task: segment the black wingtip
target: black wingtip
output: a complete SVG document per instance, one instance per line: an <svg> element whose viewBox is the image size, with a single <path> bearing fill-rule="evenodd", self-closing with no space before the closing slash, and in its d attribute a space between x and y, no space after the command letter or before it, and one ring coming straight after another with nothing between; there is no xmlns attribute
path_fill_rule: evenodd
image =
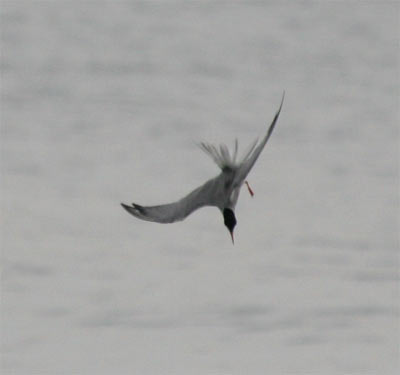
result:
<svg viewBox="0 0 400 375"><path fill-rule="evenodd" d="M145 210L143 206L133 203L132 202L132 207L141 213L144 214Z"/></svg>
<svg viewBox="0 0 400 375"><path fill-rule="evenodd" d="M267 142L270 136L271 135L277 121L279 117L282 107L285 95L285 91L283 91L283 93L279 109L278 109L270 126L268 130L267 137L265 142Z"/></svg>
<svg viewBox="0 0 400 375"><path fill-rule="evenodd" d="M131 207L123 203L120 203L123 208L129 212L129 210Z"/></svg>
<svg viewBox="0 0 400 375"><path fill-rule="evenodd" d="M280 114L283 104L285 96L285 89L283 92L281 101L280 106L278 110L275 115L273 122L273 125L275 125L275 123L277 120ZM272 129L271 130L272 132Z"/></svg>
<svg viewBox="0 0 400 375"><path fill-rule="evenodd" d="M284 101L285 95L285 90L283 90L282 98L281 101L280 106L277 112L278 116L280 112Z"/></svg>
<svg viewBox="0 0 400 375"><path fill-rule="evenodd" d="M140 206L134 204L131 206L127 205L123 203L121 203L121 206L129 213L137 217L142 214L143 216L144 212L144 209Z"/></svg>

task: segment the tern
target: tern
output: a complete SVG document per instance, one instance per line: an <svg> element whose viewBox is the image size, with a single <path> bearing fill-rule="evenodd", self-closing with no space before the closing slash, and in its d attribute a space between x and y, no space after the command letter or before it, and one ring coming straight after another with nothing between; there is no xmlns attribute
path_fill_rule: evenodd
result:
<svg viewBox="0 0 400 375"><path fill-rule="evenodd" d="M273 131L281 111L285 93L283 93L280 106L274 117L272 122L269 127L266 135L258 143L258 138L253 142L237 163L238 146L238 142L236 138L235 142L234 149L231 155L226 145L221 143L219 150L216 146L203 142L199 144L200 148L209 155L221 170L219 175L209 180L178 201L167 204L152 206L144 206L134 203L131 206L121 203L122 207L128 212L139 219L152 222L163 223L171 223L184 220L189 215L196 210L205 206L213 206L218 208L222 213L225 225L231 235L232 243L234 243L234 229L237 223L235 213L235 209L241 188L245 183L251 196L255 195L247 182L246 178L268 141Z"/></svg>

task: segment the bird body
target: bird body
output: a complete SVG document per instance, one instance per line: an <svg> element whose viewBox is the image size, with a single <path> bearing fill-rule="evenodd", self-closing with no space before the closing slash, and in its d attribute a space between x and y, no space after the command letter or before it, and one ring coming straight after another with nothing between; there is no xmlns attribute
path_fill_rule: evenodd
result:
<svg viewBox="0 0 400 375"><path fill-rule="evenodd" d="M221 170L219 175L209 180L178 201L172 203L154 206L142 206L134 203L130 206L122 203L122 207L134 216L140 219L153 222L164 223L171 223L185 219L189 214L198 209L205 206L214 206L219 208L224 217L224 222L231 234L233 242L233 230L236 224L235 209L239 196L241 188L245 182L246 178L266 144L274 128L280 113L282 107L284 96L283 94L280 106L266 134L261 141L257 144L258 139L251 145L239 162L237 162L238 144L236 139L232 156L226 145L222 144L218 150L215 146L202 142L199 147L211 157ZM253 194L248 184L249 193Z"/></svg>

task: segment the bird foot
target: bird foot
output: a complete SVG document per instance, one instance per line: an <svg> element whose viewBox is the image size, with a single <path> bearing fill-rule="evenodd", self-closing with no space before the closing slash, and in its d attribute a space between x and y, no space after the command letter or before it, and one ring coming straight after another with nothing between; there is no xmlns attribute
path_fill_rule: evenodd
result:
<svg viewBox="0 0 400 375"><path fill-rule="evenodd" d="M248 189L249 193L251 196L252 197L254 196L254 192L253 191L250 187L248 181L245 181L245 183Z"/></svg>

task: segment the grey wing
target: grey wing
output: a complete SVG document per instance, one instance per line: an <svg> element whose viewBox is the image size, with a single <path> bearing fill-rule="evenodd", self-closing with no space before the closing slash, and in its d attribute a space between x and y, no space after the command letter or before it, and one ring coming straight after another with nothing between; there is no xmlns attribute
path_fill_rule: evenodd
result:
<svg viewBox="0 0 400 375"><path fill-rule="evenodd" d="M236 175L236 183L241 184L248 174L258 158L269 139L274 129L276 123L278 119L283 103L285 92L283 94L280 106L274 117L273 121L269 127L266 135L257 146L254 143L244 158L240 166L238 167Z"/></svg>
<svg viewBox="0 0 400 375"><path fill-rule="evenodd" d="M203 206L211 206L215 205L215 194L217 193L218 185L218 179L215 178L208 181L204 184L196 189L180 200L172 203L154 206L143 206L133 203L132 206L121 204L124 209L137 218L148 221L162 223L171 223L183 220L194 211Z"/></svg>

